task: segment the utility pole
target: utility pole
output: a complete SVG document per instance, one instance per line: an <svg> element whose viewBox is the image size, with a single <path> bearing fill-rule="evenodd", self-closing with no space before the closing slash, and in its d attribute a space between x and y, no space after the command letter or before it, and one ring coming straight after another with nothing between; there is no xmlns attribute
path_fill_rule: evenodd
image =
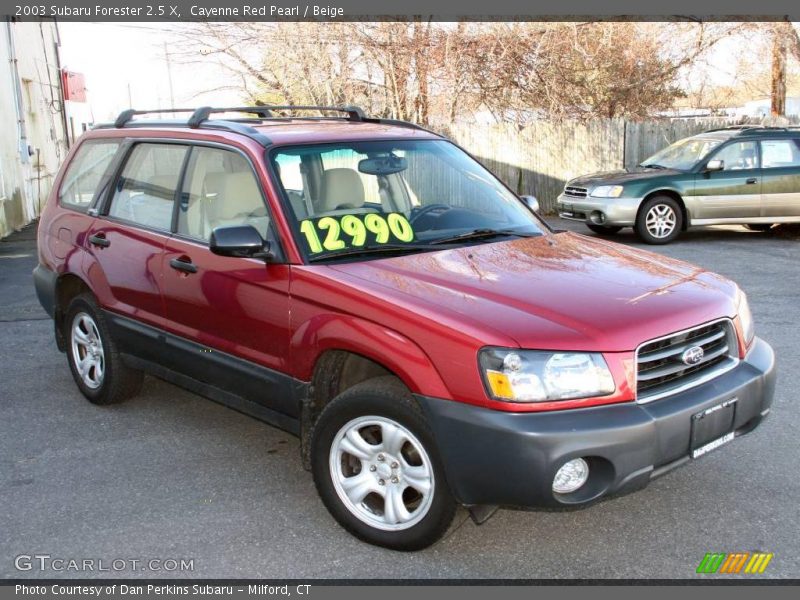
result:
<svg viewBox="0 0 800 600"><path fill-rule="evenodd" d="M174 110L175 105L173 85L171 65L170 56L166 40L163 45L167 71L168 81L169 87L170 103L170 107Z"/></svg>
<svg viewBox="0 0 800 600"><path fill-rule="evenodd" d="M787 24L783 22L773 24L773 40L771 88L771 116L784 116L786 109L786 68L788 44L787 33L785 29Z"/></svg>

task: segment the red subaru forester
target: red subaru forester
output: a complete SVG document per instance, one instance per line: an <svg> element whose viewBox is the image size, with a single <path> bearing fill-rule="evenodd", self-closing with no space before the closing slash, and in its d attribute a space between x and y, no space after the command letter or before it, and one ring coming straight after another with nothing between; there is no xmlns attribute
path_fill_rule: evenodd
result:
<svg viewBox="0 0 800 600"><path fill-rule="evenodd" d="M253 107L218 109L194 109L188 119L152 120L132 110L86 134L73 149L59 175L39 225L39 263L33 274L39 299L54 320L56 339L84 396L96 404L114 404L137 394L146 371L300 436L304 466L310 468L323 502L343 527L364 540L399 550L420 549L439 539L451 523L457 503L467 506L478 523L499 507L573 507L647 485L650 480L755 428L769 412L775 380L773 351L756 335L745 295L732 281L694 266L621 245L550 229L536 214L532 197L519 198L467 153L443 137L409 123L369 118L358 107L322 108L318 117L299 117L307 107Z"/></svg>

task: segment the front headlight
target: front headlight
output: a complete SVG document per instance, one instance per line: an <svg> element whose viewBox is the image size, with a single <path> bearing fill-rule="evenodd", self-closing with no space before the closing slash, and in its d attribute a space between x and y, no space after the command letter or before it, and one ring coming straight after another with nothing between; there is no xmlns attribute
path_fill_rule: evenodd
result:
<svg viewBox="0 0 800 600"><path fill-rule="evenodd" d="M479 361L489 395L496 400L519 402L537 402L573 399L613 394L615 387L614 380L601 353L570 353L488 348L480 352Z"/></svg>
<svg viewBox="0 0 800 600"><path fill-rule="evenodd" d="M593 189L590 194L592 197L615 198L620 197L623 191L623 186L619 185L612 186L599 186Z"/></svg>
<svg viewBox="0 0 800 600"><path fill-rule="evenodd" d="M754 338L754 324L752 315L746 295L740 288L737 294L737 309L738 317L744 339L745 346L749 346Z"/></svg>

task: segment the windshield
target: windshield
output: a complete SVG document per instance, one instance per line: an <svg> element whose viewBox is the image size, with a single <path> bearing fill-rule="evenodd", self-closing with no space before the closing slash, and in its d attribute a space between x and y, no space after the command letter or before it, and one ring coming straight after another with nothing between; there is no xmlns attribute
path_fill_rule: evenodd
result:
<svg viewBox="0 0 800 600"><path fill-rule="evenodd" d="M442 249L451 246L542 234L544 227L527 207L482 166L454 145L442 140L421 141L373 141L285 147L273 150L271 159L293 213L300 241L311 261L345 257L376 258L396 252L415 252Z"/></svg>
<svg viewBox="0 0 800 600"><path fill-rule="evenodd" d="M702 159L707 156L709 152L720 144L723 140L704 137L691 137L679 141L658 152L640 164L644 167L663 168L682 170L688 170L695 166Z"/></svg>

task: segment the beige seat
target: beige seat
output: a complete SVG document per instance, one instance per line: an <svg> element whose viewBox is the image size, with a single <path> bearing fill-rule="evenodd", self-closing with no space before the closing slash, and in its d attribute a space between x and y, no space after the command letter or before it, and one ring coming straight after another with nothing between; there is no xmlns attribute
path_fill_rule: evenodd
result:
<svg viewBox="0 0 800 600"><path fill-rule="evenodd" d="M307 218L309 215L308 209L304 198L301 194L293 190L285 189L286 193L296 218L299 221ZM274 167L279 179L281 180L281 184L283 185L280 163L275 162Z"/></svg>
<svg viewBox="0 0 800 600"><path fill-rule="evenodd" d="M361 208L365 202L365 192L363 184L357 171L347 168L335 168L324 171L322 186L323 193L318 212L330 212L342 208Z"/></svg>
<svg viewBox="0 0 800 600"><path fill-rule="evenodd" d="M207 176L204 185L208 202L208 209L207 220L211 229L219 226L248 224L253 225L266 239L269 222L266 208L254 176L251 172L235 172L231 173L212 173Z"/></svg>

